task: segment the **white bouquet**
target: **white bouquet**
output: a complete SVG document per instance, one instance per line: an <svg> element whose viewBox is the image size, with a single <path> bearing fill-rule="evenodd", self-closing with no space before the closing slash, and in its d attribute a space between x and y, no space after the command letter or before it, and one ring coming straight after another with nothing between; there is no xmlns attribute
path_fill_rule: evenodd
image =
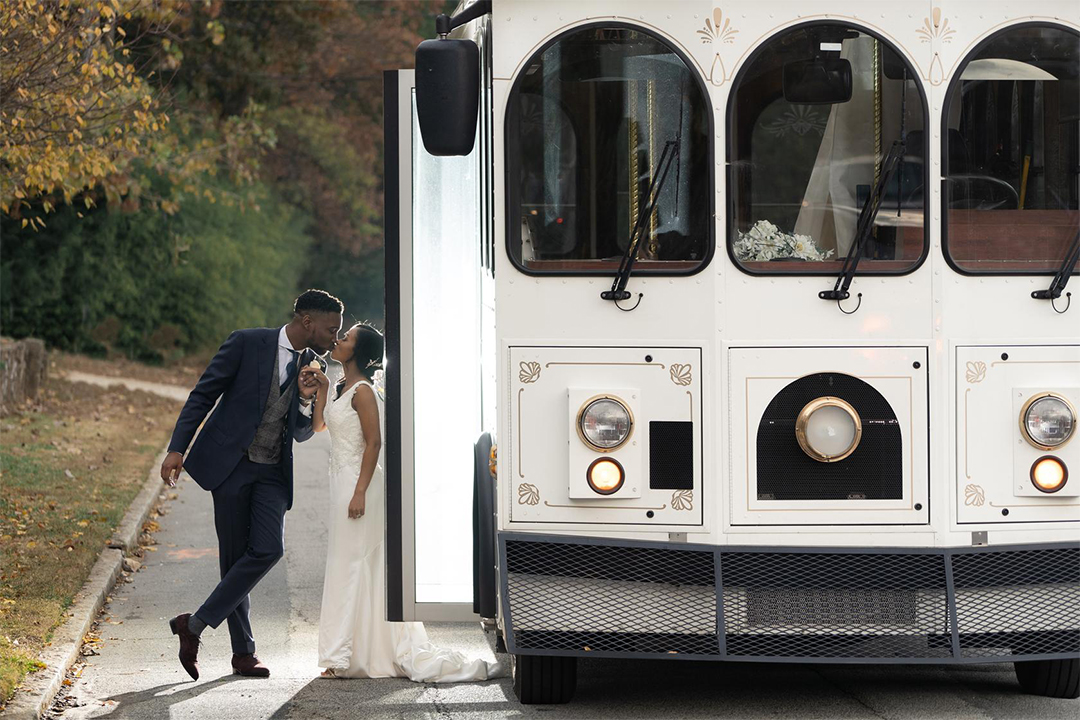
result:
<svg viewBox="0 0 1080 720"><path fill-rule="evenodd" d="M810 236L783 232L768 220L760 220L747 232L738 231L738 236L733 245L737 258L742 261L767 261L777 259L793 259L816 262L825 261L833 254L834 250L822 251Z"/></svg>
<svg viewBox="0 0 1080 720"><path fill-rule="evenodd" d="M385 374L382 369L377 369L373 375L372 380L373 388L380 398L385 402L386 396L386 387Z"/></svg>

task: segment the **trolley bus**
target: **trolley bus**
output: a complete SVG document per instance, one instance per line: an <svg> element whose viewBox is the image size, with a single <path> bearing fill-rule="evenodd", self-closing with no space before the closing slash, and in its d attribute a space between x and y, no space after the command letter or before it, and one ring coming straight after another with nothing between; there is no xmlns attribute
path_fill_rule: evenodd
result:
<svg viewBox="0 0 1080 720"><path fill-rule="evenodd" d="M387 349L388 619L484 619L513 660L514 691L525 704L570 701L579 657L807 663L1012 663L1025 692L1075 699L1080 679L1080 309L1071 309L1080 243L1080 15L1074 0L799 1L498 0L463 3L417 50L416 71L388 71L385 80Z"/></svg>

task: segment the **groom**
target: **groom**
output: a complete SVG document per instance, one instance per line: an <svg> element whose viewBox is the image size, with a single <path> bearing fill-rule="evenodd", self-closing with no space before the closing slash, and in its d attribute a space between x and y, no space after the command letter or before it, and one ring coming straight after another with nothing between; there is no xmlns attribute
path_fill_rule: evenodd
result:
<svg viewBox="0 0 1080 720"><path fill-rule="evenodd" d="M284 327L237 330L223 344L192 391L178 419L160 475L171 487L183 469L213 495L215 525L219 546L220 582L197 611L178 615L169 622L173 633L180 637L180 663L193 679L198 679L197 654L202 630L227 620L233 652L232 665L237 675L269 677L269 669L257 659L249 617L249 593L284 554L284 515L293 503L292 439L303 442L313 436L310 405L319 385L308 372L301 377L300 370L317 358L334 348L342 325L343 304L323 290L308 290L296 298L292 320ZM218 402L188 454L184 457L196 430Z"/></svg>

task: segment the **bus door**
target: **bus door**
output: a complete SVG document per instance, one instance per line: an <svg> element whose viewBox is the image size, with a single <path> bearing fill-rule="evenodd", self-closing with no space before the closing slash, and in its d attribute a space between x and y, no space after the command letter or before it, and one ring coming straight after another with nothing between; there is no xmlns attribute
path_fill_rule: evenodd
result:
<svg viewBox="0 0 1080 720"><path fill-rule="evenodd" d="M473 520L474 444L485 428L481 348L488 342L483 327L491 318L482 301L486 281L484 199L478 149L464 157L434 157L425 152L416 119L413 70L397 70L384 74L386 378L386 506L387 618L392 621L462 621L477 618L473 611Z"/></svg>

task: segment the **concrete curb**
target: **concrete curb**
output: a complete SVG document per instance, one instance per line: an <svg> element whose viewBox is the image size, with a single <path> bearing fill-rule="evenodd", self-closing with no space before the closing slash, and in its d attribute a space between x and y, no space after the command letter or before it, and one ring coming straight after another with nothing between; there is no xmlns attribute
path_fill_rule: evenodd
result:
<svg viewBox="0 0 1080 720"><path fill-rule="evenodd" d="M153 508L159 500L166 487L160 476L160 467L167 453L166 449L158 455L145 483L142 489L133 501L124 517L115 530L113 535L108 544L109 548L121 549L125 554L129 554L137 547L142 528Z"/></svg>
<svg viewBox="0 0 1080 720"><path fill-rule="evenodd" d="M159 469L167 451L161 451L142 489L132 502L107 547L103 549L87 580L74 598L64 620L56 629L49 644L39 660L46 665L45 669L29 674L3 712L5 720L37 720L50 706L62 687L68 669L78 659L84 637L89 630L120 575L124 557L137 547L142 528L165 487L160 478Z"/></svg>

